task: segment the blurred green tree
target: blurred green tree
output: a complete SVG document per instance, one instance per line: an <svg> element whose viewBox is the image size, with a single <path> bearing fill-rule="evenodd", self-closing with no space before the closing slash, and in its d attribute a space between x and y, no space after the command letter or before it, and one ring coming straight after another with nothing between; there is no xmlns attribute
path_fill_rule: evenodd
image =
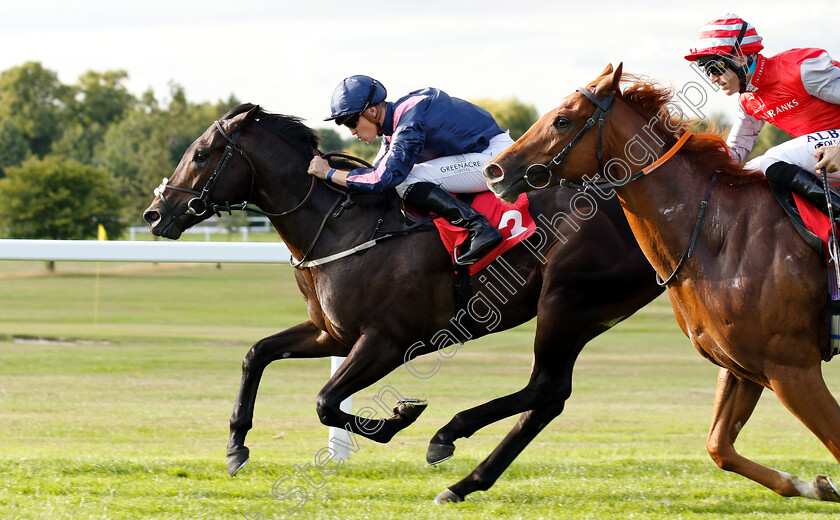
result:
<svg viewBox="0 0 840 520"><path fill-rule="evenodd" d="M23 133L17 125L10 118L0 118L0 178L5 177L5 169L12 166L18 165L26 159L30 154L29 146Z"/></svg>
<svg viewBox="0 0 840 520"><path fill-rule="evenodd" d="M203 133L209 125L239 103L234 96L223 102L194 104L189 102L182 87L173 83L170 87L171 102L166 110L162 109L151 91L144 93L138 107L130 111L121 119L108 127L95 151L92 163L113 173L120 195L125 205L123 216L130 225L143 225L142 212L151 201L153 189L160 183L163 177L169 177L176 167L183 154L193 141Z"/></svg>
<svg viewBox="0 0 840 520"><path fill-rule="evenodd" d="M60 82L56 73L46 69L38 62L28 62L23 65L11 68L0 73L0 119L10 121L23 136L32 154L42 157L49 153L53 142L59 138L68 117L68 105L72 100L72 90Z"/></svg>
<svg viewBox="0 0 840 520"><path fill-rule="evenodd" d="M73 100L70 104L69 108L75 119L83 124L97 124L103 128L112 123L122 118L137 102L136 98L128 91L124 83L128 78L127 72L123 70L100 72L89 70L80 76L77 83L71 87L73 94Z"/></svg>
<svg viewBox="0 0 840 520"><path fill-rule="evenodd" d="M480 99L470 101L490 112L503 130L509 130L511 138L516 140L538 120L539 114L534 106L519 101L516 97L499 100L489 99Z"/></svg>
<svg viewBox="0 0 840 520"><path fill-rule="evenodd" d="M336 130L329 128L319 128L317 130L320 141L320 149L324 152L343 150L346 145L340 134Z"/></svg>
<svg viewBox="0 0 840 520"><path fill-rule="evenodd" d="M106 171L70 159L48 156L42 159L31 157L18 166L7 169L5 178L0 179L0 200L5 201L0 207L0 234L9 238L32 239L93 239L97 237L98 224L102 224L110 236L118 237L124 228L117 215L122 204Z"/></svg>
<svg viewBox="0 0 840 520"><path fill-rule="evenodd" d="M120 121L110 126L106 132L94 158L94 164L113 173L117 192L124 204L122 215L130 225L142 225L142 212L153 197L153 189L160 183L162 178L170 176L175 166L170 153L165 115L159 112L147 113L136 109Z"/></svg>
<svg viewBox="0 0 840 520"><path fill-rule="evenodd" d="M364 160L370 163L374 160L380 148L381 142L381 138L378 138L370 145L353 137L346 140L343 150L344 152Z"/></svg>
<svg viewBox="0 0 840 520"><path fill-rule="evenodd" d="M87 164L92 164L95 149L101 142L104 134L108 127L123 118L137 103L137 99L129 93L123 82L129 77L123 70L101 72L88 71L80 76L78 82L71 87L72 96L67 108L70 115L65 124L60 138L53 142L51 149L52 154L59 155Z"/></svg>

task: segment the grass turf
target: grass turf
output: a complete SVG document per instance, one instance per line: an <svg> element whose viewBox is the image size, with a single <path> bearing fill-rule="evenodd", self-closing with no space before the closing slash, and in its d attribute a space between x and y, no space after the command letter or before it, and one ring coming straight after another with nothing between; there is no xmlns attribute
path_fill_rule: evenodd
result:
<svg viewBox="0 0 840 520"><path fill-rule="evenodd" d="M547 427L489 491L471 494L465 503L434 506L430 499L468 474L496 445L516 420L512 417L457 442L455 457L436 468L425 467L424 454L429 438L456 412L522 388L529 374L533 323L465 345L431 380L419 380L402 368L354 397L353 410L375 405L374 396L387 384L404 396L429 398L430 406L415 424L385 446L359 438L359 449L335 474L305 480L297 475L327 444L328 430L319 423L314 410L315 395L328 378L329 360L290 360L273 363L264 374L249 442L252 459L235 479L225 476L224 458L229 416L238 386L241 359L255 340L307 319L288 266L101 264L98 287L93 264L58 263L56 273L46 273L41 262L0 263L0 519L361 518L596 518L757 518L810 519L839 514L838 505L783 498L739 476L720 471L705 453L705 437L711 412L717 370L697 354L675 325L667 300L661 298L586 347L576 366L574 391L564 413ZM840 477L830 453L767 391L737 444L743 455L810 480L818 472ZM276 500L271 487L278 494L298 486L308 492L298 512L287 512L298 500ZM823 368L831 389L840 389L840 375L831 363ZM416 362L418 369L431 368L433 358Z"/></svg>

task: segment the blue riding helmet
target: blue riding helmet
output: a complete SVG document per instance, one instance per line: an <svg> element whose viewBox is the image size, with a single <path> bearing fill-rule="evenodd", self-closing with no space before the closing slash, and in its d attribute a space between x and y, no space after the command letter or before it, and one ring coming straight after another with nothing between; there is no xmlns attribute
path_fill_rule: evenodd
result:
<svg viewBox="0 0 840 520"><path fill-rule="evenodd" d="M327 121L359 113L370 107L378 104L386 99L387 92L383 84L368 76L362 75L354 75L343 80L334 90L331 101L331 116L323 120Z"/></svg>

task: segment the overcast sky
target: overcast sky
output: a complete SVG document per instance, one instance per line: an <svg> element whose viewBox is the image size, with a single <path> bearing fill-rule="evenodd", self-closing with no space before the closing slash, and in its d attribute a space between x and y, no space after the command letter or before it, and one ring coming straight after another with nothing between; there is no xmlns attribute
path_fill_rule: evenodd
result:
<svg viewBox="0 0 840 520"><path fill-rule="evenodd" d="M57 72L62 82L72 85L85 70L101 71L123 69L129 74L128 88L137 95L152 87L159 100L167 101L170 81L184 86L189 101L217 101L233 94L241 100L259 104L271 111L300 116L312 127L325 126L331 92L340 79L353 74L369 74L384 83L392 100L414 89L433 85L463 99L516 97L545 113L576 88L594 78L608 63L624 62L624 71L650 75L679 89L697 78L683 57L703 23L732 11L753 24L764 38L766 56L794 47L823 47L836 59L840 58L840 36L837 0L759 1L724 2L711 0L689 2L635 1L484 0L471 2L428 0L373 2L288 0L76 0L0 0L0 71L34 60ZM734 113L735 100L712 92L703 111Z"/></svg>

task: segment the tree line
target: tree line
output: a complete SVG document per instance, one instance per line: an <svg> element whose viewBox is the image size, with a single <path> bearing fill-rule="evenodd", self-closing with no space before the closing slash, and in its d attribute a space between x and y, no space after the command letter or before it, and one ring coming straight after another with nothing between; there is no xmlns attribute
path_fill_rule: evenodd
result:
<svg viewBox="0 0 840 520"><path fill-rule="evenodd" d="M57 73L34 61L0 72L0 201L0 236L11 238L78 239L94 238L99 224L104 226L109 236L118 237L127 226L143 224L141 214L151 199L154 187L174 170L187 146L213 122L241 102L231 94L228 99L215 102L194 102L189 100L183 87L171 81L166 103L150 89L138 97L127 90L128 72L121 70L84 72L73 85L62 84ZM344 151L371 161L377 150L333 129L319 130L322 151ZM515 100L496 102L485 99L485 104L502 111L500 120L513 122L520 133L536 120L536 109Z"/></svg>
<svg viewBox="0 0 840 520"><path fill-rule="evenodd" d="M214 102L191 102L180 84L170 82L165 103L150 88L137 97L127 90L128 73L122 70L84 72L73 85L62 84L55 72L34 61L0 72L0 201L0 236L8 238L79 239L96 238L98 225L102 223L110 237L119 237L126 226L143 225L141 213L151 199L154 187L173 172L185 150L212 122L240 103L232 93L227 99ZM493 114L502 128L509 129L515 140L539 118L536 108L515 98L503 100L481 99L473 101ZM379 147L365 145L337 127L319 130L322 151L342 151L370 161ZM787 139L786 134L763 135L754 153Z"/></svg>
<svg viewBox="0 0 840 520"><path fill-rule="evenodd" d="M83 73L73 85L63 85L55 72L45 68L38 62L28 62L0 73L0 197L7 202L0 207L0 235L13 238L95 238L98 224L103 224L110 236L119 236L124 227L142 222L140 213L151 198L153 188L172 172L187 146L216 118L238 103L234 97L215 103L193 103L188 101L182 87L171 82L167 107L163 106L150 89L138 98L128 91L125 84L129 75L123 70Z"/></svg>

